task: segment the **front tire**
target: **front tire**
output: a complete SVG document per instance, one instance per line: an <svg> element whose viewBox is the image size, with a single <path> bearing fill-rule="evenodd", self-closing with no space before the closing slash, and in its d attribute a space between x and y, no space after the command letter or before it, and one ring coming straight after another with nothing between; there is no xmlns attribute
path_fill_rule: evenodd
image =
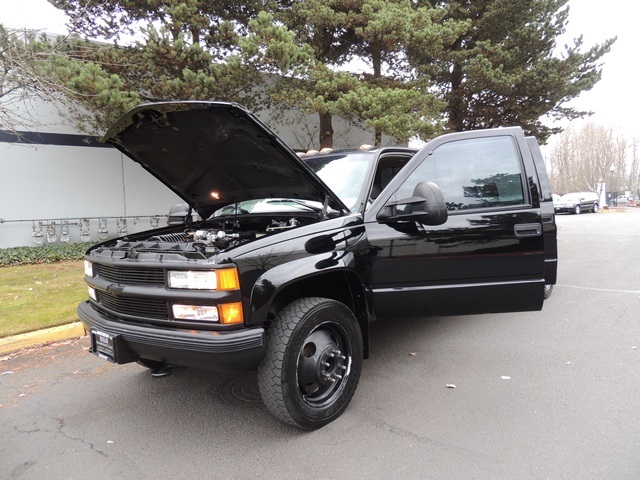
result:
<svg viewBox="0 0 640 480"><path fill-rule="evenodd" d="M580 205L576 205L574 209L575 214L577 214L577 215L581 213L581 209Z"/></svg>
<svg viewBox="0 0 640 480"><path fill-rule="evenodd" d="M363 353L362 336L355 316L344 304L330 299L315 297L294 300L278 314L266 333L266 354L258 368L258 385L265 406L275 417L289 424L308 430L315 430L335 420L347 407L356 389L362 369Z"/></svg>
<svg viewBox="0 0 640 480"><path fill-rule="evenodd" d="M593 213L597 213L599 209L599 207L597 203L596 202L593 206Z"/></svg>

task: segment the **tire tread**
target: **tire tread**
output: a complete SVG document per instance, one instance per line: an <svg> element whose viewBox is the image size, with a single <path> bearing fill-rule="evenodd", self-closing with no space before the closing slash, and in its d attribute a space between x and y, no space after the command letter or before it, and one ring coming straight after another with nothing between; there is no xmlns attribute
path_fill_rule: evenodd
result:
<svg viewBox="0 0 640 480"><path fill-rule="evenodd" d="M306 297L293 301L280 311L270 326L267 330L265 343L266 351L265 357L258 367L258 385L263 402L270 413L281 421L297 427L309 429L309 426L300 424L291 415L286 405L281 381L285 376L284 367L286 350L296 329L302 320L315 309L328 303L334 303L337 308L348 308L337 301L320 297Z"/></svg>

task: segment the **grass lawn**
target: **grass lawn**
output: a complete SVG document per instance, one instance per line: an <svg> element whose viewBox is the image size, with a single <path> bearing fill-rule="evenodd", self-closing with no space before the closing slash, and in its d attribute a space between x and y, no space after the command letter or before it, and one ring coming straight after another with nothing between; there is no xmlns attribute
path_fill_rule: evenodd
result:
<svg viewBox="0 0 640 480"><path fill-rule="evenodd" d="M0 338L7 336L70 323L79 320L76 313L76 306L87 297L87 289L83 279L83 261L65 261L48 264L27 265L0 268Z"/></svg>

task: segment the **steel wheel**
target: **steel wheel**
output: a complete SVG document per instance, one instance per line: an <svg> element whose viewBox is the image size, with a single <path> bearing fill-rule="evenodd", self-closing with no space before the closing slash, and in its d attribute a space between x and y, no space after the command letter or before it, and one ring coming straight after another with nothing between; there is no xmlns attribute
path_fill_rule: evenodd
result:
<svg viewBox="0 0 640 480"><path fill-rule="evenodd" d="M345 377L350 374L349 368L351 364L351 355L345 333L331 324L322 324L313 333L306 338L299 353L297 370L298 384L304 402L311 406L320 407L332 401L346 385Z"/></svg>
<svg viewBox="0 0 640 480"><path fill-rule="evenodd" d="M266 354L258 369L258 383L263 400L268 410L282 421L309 430L317 429L336 419L347 407L356 389L362 366L362 338L355 316L345 305L330 299L313 297L296 300L282 309L267 332Z"/></svg>

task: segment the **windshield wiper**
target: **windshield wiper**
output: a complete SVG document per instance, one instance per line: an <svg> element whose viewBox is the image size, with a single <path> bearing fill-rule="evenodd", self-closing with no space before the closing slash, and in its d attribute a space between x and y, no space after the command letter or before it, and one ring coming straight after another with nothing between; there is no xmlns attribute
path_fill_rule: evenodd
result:
<svg viewBox="0 0 640 480"><path fill-rule="evenodd" d="M282 203L289 202L287 203L292 203L303 206L310 209L311 211L318 212L322 212L322 208L311 205L308 204L302 201L294 199L276 199L272 200L268 200L266 203L273 204Z"/></svg>

